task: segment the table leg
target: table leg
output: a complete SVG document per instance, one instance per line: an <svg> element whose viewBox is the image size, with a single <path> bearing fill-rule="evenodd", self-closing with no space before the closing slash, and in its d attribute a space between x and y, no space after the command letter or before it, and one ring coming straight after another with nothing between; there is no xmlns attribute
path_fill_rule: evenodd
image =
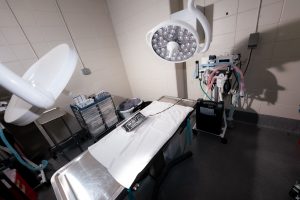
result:
<svg viewBox="0 0 300 200"><path fill-rule="evenodd" d="M41 124L42 127L45 131L49 137L52 141L54 145L54 149L56 149L56 147L61 154L62 152L63 157L67 160L70 161L70 160L66 154L64 153L63 149L55 140L51 135L52 134L48 134L44 126L42 125Z"/></svg>
<svg viewBox="0 0 300 200"><path fill-rule="evenodd" d="M72 132L70 128L62 116L61 118L64 124L68 130L72 138L73 139L77 146L81 151L82 153L83 151L83 150L78 139L78 136L75 137Z"/></svg>
<svg viewBox="0 0 300 200"><path fill-rule="evenodd" d="M190 151L187 152L181 155L169 162L165 168L164 169L160 176L155 182L155 183L152 195L152 200L157 200L158 198L160 187L170 171L173 167L185 160L193 155L194 154Z"/></svg>

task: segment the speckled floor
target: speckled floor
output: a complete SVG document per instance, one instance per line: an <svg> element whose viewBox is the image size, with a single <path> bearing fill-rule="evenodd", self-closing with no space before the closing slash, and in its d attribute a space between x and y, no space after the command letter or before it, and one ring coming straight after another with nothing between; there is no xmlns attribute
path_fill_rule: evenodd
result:
<svg viewBox="0 0 300 200"><path fill-rule="evenodd" d="M228 140L228 144L221 144L217 138L210 135L203 134L199 134L193 142L192 148L193 156L173 168L165 180L160 190L159 199L163 200L166 199L174 200L178 199L191 200L218 200L222 199L235 200L277 200L289 199L288 192L297 179L300 179L300 145L297 143L300 136L290 134L280 131L263 128L259 128L253 125L237 123L235 128L228 131L227 136ZM152 178L147 178L142 184L138 192L135 193L136 199L151 199L151 194L153 183ZM56 199L51 186L45 186L39 189L39 200ZM57 169L67 162L61 158L56 161L51 161L53 167ZM73 158L81 152L75 148L67 151L67 156ZM86 148L92 143L88 143L83 146Z"/></svg>

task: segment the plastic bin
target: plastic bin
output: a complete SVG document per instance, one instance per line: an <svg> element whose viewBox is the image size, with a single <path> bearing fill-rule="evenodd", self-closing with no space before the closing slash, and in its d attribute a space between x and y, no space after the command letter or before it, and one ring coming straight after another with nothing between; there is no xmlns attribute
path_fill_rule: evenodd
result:
<svg viewBox="0 0 300 200"><path fill-rule="evenodd" d="M131 99L127 99L127 100L122 102L118 107L118 110L122 118L126 119L130 117L134 109L135 108L140 105L141 105L143 101L141 99L137 98L133 98Z"/></svg>

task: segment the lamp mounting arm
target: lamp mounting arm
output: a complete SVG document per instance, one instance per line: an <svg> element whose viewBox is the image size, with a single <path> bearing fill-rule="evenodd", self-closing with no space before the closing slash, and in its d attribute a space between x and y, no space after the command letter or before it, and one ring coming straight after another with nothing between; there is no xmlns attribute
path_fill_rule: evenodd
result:
<svg viewBox="0 0 300 200"><path fill-rule="evenodd" d="M196 8L195 1L196 0L189 0L188 3L188 10L194 14L199 22L202 24L204 30L205 38L205 42L203 47L201 48L199 48L199 52L203 52L207 51L210 45L211 40L212 42L211 28L209 23L207 19L204 15L200 10Z"/></svg>
<svg viewBox="0 0 300 200"><path fill-rule="evenodd" d="M53 96L49 93L40 89L37 87L35 87L31 84L20 77L0 63L0 85L12 93L15 94L27 102L40 108L42 108L46 109L52 106L54 106L53 105L55 101Z"/></svg>

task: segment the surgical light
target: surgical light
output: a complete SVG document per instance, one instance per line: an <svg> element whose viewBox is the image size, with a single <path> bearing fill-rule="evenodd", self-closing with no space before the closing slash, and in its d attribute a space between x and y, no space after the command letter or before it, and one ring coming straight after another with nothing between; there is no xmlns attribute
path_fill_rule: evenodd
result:
<svg viewBox="0 0 300 200"><path fill-rule="evenodd" d="M194 0L188 0L188 8L181 13L191 15L199 21L202 26L204 30L205 36L205 42L203 47L200 46L199 41L199 36L195 28L187 22L179 19L172 19L161 23L148 32L146 36L147 41L148 45L152 48L156 55L165 60L177 63L186 61L193 56L198 53L207 51L209 47L211 40L211 28L206 18L201 11L197 9L195 5Z"/></svg>
<svg viewBox="0 0 300 200"><path fill-rule="evenodd" d="M4 115L4 119L7 123L11 123L20 126L26 125L37 119L45 110L50 108L54 105L55 101L64 89L69 81L75 69L78 57L74 50L70 49L68 45L62 44L53 49L42 57L26 71L24 75L20 77L0 63L0 85L7 89L9 91L13 93L13 95L7 107ZM0 137L2 141L8 149L9 152L14 155L19 162L24 166L33 171L40 171L41 183L47 182L45 176L43 169L47 166L48 162L44 159L39 166L19 155L17 151L13 147L7 140L0 125Z"/></svg>
<svg viewBox="0 0 300 200"><path fill-rule="evenodd" d="M4 117L6 122L21 126L26 125L36 120L45 109L49 109L54 105L55 101L64 89L69 81L75 69L78 57L74 50L70 49L67 44L61 44L53 49L42 57L28 69L22 77L20 77L0 63L0 85L7 89L9 91L13 93L13 95L7 107Z"/></svg>

